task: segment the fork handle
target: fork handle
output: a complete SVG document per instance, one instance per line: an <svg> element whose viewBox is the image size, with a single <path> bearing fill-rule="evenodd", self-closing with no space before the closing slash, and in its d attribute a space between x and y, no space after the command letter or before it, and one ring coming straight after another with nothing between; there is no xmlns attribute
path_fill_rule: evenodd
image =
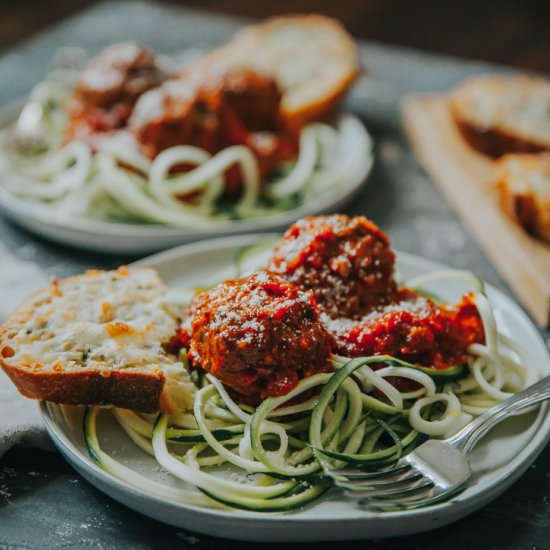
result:
<svg viewBox="0 0 550 550"><path fill-rule="evenodd" d="M452 437L447 440L451 445L462 450L467 453L472 449L479 439L489 431L494 426L507 417L510 413L540 402L550 398L550 374L543 379L498 404L485 412Z"/></svg>

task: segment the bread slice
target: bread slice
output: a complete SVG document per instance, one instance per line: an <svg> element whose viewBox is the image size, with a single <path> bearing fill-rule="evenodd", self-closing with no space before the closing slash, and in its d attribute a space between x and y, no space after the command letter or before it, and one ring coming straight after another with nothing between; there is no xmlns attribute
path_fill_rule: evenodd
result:
<svg viewBox="0 0 550 550"><path fill-rule="evenodd" d="M538 238L550 243L550 153L542 153L540 154L512 154L504 156L498 163L499 175L497 182L497 187L503 207L512 217L532 235Z"/></svg>
<svg viewBox="0 0 550 550"><path fill-rule="evenodd" d="M339 22L323 15L308 14L304 15L288 15L271 18L261 23L245 27L227 44L202 57L189 67L190 70L202 70L206 67L215 71L236 67L246 67L274 77L282 91L281 114L288 125L297 128L309 121L323 118L333 111L360 71L360 61L355 42Z"/></svg>
<svg viewBox="0 0 550 550"><path fill-rule="evenodd" d="M66 404L108 404L144 412L160 411L172 414L193 406L192 384L182 363L164 350L163 345L175 334L177 323L176 316L164 303L165 287L155 270L146 268L121 268L117 271L90 271L85 274L54 282L47 288L33 295L15 311L0 329L0 364L22 394L30 398Z"/></svg>
<svg viewBox="0 0 550 550"><path fill-rule="evenodd" d="M496 158L508 153L521 152L535 153L550 150L550 82L544 79L525 76L511 77L491 75L471 79L459 86L451 95L449 101L449 108L459 130L465 139L473 148L486 155Z"/></svg>

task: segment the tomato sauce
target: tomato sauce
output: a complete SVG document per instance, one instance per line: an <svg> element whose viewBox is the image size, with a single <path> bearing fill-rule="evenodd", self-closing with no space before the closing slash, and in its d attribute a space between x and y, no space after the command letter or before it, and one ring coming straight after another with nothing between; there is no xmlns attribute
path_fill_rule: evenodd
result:
<svg viewBox="0 0 550 550"><path fill-rule="evenodd" d="M458 304L438 306L429 299L419 295L410 289L399 289L397 298L392 304L367 314L362 320L350 322L327 320L327 328L334 338L334 350L337 354L353 357L376 355L391 355L412 363L438 370L462 364L467 361L467 349L471 343L484 343L483 326L471 295L465 295Z"/></svg>
<svg viewBox="0 0 550 550"><path fill-rule="evenodd" d="M334 353L348 357L390 355L423 367L440 370L467 363L470 344L485 342L484 328L472 294L465 294L458 303L441 305L410 289L398 287L393 278L394 257L387 236L366 219L336 215L302 220L288 230L268 263L268 271L235 281L228 281L196 296L188 312L181 332L170 345L189 347L189 357L193 362L223 382L242 402L256 404L266 397L286 394L301 380L318 372L329 372L332 368L329 354ZM390 382L402 391L416 390L416 382L390 377Z"/></svg>
<svg viewBox="0 0 550 550"><path fill-rule="evenodd" d="M298 136L282 126L279 111L281 93L274 79L248 69L234 69L220 74L202 74L180 75L179 79L167 81L164 85L146 94L138 101L129 123L130 130L148 156L153 158L165 149L178 145L191 145L199 147L213 154L233 145L244 145L250 148L258 162L260 180L264 180L284 163L294 159L298 152ZM239 168L235 166L226 171L226 197L236 199L241 194L243 177Z"/></svg>

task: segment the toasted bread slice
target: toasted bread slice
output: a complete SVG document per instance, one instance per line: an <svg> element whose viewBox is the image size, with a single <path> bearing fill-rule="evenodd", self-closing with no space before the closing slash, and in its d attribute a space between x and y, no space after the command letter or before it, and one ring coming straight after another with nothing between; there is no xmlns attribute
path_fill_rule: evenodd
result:
<svg viewBox="0 0 550 550"><path fill-rule="evenodd" d="M508 153L521 152L534 153L550 150L550 81L526 76L511 77L491 75L471 79L460 86L450 95L449 108L458 128L467 142L475 149L484 154L496 158Z"/></svg>
<svg viewBox="0 0 550 550"><path fill-rule="evenodd" d="M540 154L512 154L504 156L498 163L499 175L497 182L497 187L503 207L515 219L532 235L547 242L550 242L550 154L545 152Z"/></svg>
<svg viewBox="0 0 550 550"><path fill-rule="evenodd" d="M275 78L283 94L281 105L282 116L289 126L297 128L309 121L323 118L332 112L359 73L361 64L355 42L338 21L321 15L309 14L305 15L290 15L271 18L259 24L246 27L237 34L232 41L199 59L189 68L220 70L237 66L251 68Z"/></svg>
<svg viewBox="0 0 550 550"><path fill-rule="evenodd" d="M66 404L108 404L144 412L178 412L193 405L192 384L182 363L164 350L163 345L176 333L176 316L163 302L165 287L155 270L143 268L121 268L117 271L94 271L59 281L32 296L16 310L0 329L0 364L22 394L30 398Z"/></svg>

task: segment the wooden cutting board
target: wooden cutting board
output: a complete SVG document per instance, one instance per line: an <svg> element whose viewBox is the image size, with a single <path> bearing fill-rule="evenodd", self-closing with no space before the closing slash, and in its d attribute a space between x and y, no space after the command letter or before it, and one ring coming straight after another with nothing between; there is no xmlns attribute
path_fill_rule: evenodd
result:
<svg viewBox="0 0 550 550"><path fill-rule="evenodd" d="M502 210L493 186L497 174L493 161L471 149L460 136L448 111L444 97L440 95L407 96L401 103L401 113L405 128L414 150L424 168L457 212L499 272L508 283L539 325L547 328L550 323L550 247L529 236L517 223Z"/></svg>

